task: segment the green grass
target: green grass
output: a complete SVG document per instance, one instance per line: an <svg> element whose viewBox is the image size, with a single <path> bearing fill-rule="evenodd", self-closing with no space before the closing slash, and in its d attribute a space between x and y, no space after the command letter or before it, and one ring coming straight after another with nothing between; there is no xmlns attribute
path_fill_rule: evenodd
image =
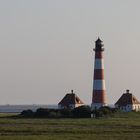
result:
<svg viewBox="0 0 140 140"><path fill-rule="evenodd" d="M79 139L84 140L131 140L139 140L140 138L140 113L136 113L132 112L133 113L120 113L116 114L113 118L91 119L27 119L8 117L11 115L4 114L0 114L0 140L75 140ZM15 114L11 114L12 116Z"/></svg>

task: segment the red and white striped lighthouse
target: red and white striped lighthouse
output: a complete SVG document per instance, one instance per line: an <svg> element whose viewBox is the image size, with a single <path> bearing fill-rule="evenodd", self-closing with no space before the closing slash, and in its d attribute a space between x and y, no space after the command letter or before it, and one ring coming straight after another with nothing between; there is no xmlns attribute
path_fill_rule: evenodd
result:
<svg viewBox="0 0 140 140"><path fill-rule="evenodd" d="M104 75L104 65L103 52L104 50L102 42L99 38L95 41L95 48L93 49L95 52L94 68L94 73L93 86L92 101L91 108L92 110L97 109L98 109L103 106L104 106L108 105L106 103L106 96L105 98L106 94L105 84Z"/></svg>

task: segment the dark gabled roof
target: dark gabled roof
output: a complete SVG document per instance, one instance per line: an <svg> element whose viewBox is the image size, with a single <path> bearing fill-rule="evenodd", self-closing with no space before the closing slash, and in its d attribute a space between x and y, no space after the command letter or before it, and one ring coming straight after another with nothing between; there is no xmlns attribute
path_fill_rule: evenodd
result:
<svg viewBox="0 0 140 140"><path fill-rule="evenodd" d="M129 104L140 104L140 103L132 93L131 92L130 94L128 89L127 92L123 94L115 104L115 105L124 106L128 105Z"/></svg>
<svg viewBox="0 0 140 140"><path fill-rule="evenodd" d="M71 104L84 104L76 94L72 93L69 93L65 95L64 98L57 104L60 104L64 106L69 106Z"/></svg>

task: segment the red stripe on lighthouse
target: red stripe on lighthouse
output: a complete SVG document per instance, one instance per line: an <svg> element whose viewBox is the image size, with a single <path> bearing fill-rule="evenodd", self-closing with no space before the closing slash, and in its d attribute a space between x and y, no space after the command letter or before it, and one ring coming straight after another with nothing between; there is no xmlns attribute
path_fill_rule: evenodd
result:
<svg viewBox="0 0 140 140"><path fill-rule="evenodd" d="M94 90L93 92L94 96L93 97L92 102L97 103L106 103L105 100L105 90Z"/></svg>
<svg viewBox="0 0 140 140"><path fill-rule="evenodd" d="M103 55L101 51L100 52L96 52L95 54L95 58L103 58Z"/></svg>
<svg viewBox="0 0 140 140"><path fill-rule="evenodd" d="M104 79L104 71L101 69L95 69L94 72L94 80L99 79Z"/></svg>

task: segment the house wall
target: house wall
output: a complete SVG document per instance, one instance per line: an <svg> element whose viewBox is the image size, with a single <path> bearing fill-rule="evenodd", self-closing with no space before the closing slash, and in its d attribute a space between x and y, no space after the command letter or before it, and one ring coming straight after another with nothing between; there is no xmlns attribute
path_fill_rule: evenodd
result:
<svg viewBox="0 0 140 140"><path fill-rule="evenodd" d="M133 104L129 104L125 106L121 106L115 105L115 107L120 109L121 110L125 112L138 111L140 111L140 104L135 104L131 105Z"/></svg>
<svg viewBox="0 0 140 140"><path fill-rule="evenodd" d="M136 104L132 105L132 110L139 111L140 111L140 104Z"/></svg>

